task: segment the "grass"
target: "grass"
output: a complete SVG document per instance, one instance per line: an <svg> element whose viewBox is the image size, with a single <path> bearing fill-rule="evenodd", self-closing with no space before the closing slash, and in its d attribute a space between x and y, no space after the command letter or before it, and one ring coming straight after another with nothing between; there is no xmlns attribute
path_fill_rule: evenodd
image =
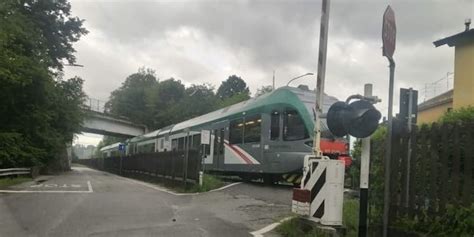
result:
<svg viewBox="0 0 474 237"><path fill-rule="evenodd" d="M26 177L16 177L12 178L0 178L0 189L6 188L10 186L11 186L25 182L31 181L33 179Z"/></svg>
<svg viewBox="0 0 474 237"><path fill-rule="evenodd" d="M276 230L281 236L288 237L320 237L331 236L329 233L317 228L311 223L307 220L302 218L293 218L286 221L279 225ZM346 233L345 236L357 236L358 232L358 221L359 203L357 199L344 199L343 216L343 224L346 229Z"/></svg>
<svg viewBox="0 0 474 237"><path fill-rule="evenodd" d="M207 174L204 174L203 177L203 184L201 187L198 183L196 184L195 184L186 190L186 191L193 192L205 192L222 187L225 183L220 179L215 176Z"/></svg>
<svg viewBox="0 0 474 237"><path fill-rule="evenodd" d="M358 234L359 208L359 200L357 199L346 199L345 201L344 199L343 216L343 223L346 228L346 236L350 236L350 237L359 235Z"/></svg>

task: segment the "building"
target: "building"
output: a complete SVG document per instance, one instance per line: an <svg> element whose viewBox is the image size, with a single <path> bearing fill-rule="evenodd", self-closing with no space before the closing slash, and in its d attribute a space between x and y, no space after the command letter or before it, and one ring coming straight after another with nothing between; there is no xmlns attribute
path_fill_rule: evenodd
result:
<svg viewBox="0 0 474 237"><path fill-rule="evenodd" d="M466 20L464 31L454 35L432 42L437 47L447 45L455 48L454 75L454 84L453 89L426 101L418 105L418 124L435 122L444 114L454 109L458 109L464 107L474 106L474 29L470 29L470 20Z"/></svg>

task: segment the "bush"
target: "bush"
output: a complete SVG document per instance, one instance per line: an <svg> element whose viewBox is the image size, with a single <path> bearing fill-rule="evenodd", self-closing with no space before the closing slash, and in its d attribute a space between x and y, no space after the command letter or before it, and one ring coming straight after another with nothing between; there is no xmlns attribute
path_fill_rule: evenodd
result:
<svg viewBox="0 0 474 237"><path fill-rule="evenodd" d="M439 122L444 123L463 122L472 122L474 119L474 107L470 106L469 107L465 107L451 111L452 112L446 112L439 120Z"/></svg>
<svg viewBox="0 0 474 237"><path fill-rule="evenodd" d="M40 164L38 157L45 157L45 151L36 147L32 146L30 142L25 139L20 133L0 133L0 168L25 167L29 167L34 166Z"/></svg>
<svg viewBox="0 0 474 237"><path fill-rule="evenodd" d="M422 218L416 218L416 219L405 217L398 220L396 224L397 227L407 230L412 230L425 233L430 236L471 236L474 232L474 203L469 207L457 207L450 205L443 216L437 216L425 214Z"/></svg>

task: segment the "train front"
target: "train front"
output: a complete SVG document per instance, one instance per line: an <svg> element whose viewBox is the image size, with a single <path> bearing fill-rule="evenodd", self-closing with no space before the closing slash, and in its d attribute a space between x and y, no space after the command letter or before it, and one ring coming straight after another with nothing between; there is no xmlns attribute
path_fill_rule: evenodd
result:
<svg viewBox="0 0 474 237"><path fill-rule="evenodd" d="M300 124L305 131L303 132L306 134L305 139L299 140L297 143L293 142L290 144L292 152L287 153L287 167L292 167L293 170L282 175L281 179L287 182L298 184L301 180L302 174L303 160L304 156L312 152L314 123L316 114L315 109L315 95L313 91L296 88L293 88L294 92L304 106L305 109L299 109L298 118L289 116L287 119L293 119L294 121L287 124ZM321 119L321 140L320 147L323 154L331 159L336 159L343 160L346 168L349 168L352 163L352 159L349 154L350 150L349 139L343 138L335 137L329 130L325 119ZM332 104L338 101L335 97L329 96L325 94L323 104L323 112L326 113Z"/></svg>

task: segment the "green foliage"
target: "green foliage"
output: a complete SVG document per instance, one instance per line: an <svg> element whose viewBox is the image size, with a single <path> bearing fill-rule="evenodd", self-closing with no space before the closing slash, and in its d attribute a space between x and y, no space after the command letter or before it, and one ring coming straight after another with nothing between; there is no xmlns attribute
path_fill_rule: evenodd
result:
<svg viewBox="0 0 474 237"><path fill-rule="evenodd" d="M425 233L430 236L471 236L474 232L474 203L469 207L460 207L449 205L446 210L445 214L441 216L431 215L426 214L415 219L406 217L399 219L396 224L397 228Z"/></svg>
<svg viewBox="0 0 474 237"><path fill-rule="evenodd" d="M369 202L370 206L369 211L369 217L371 224L376 225L381 224L382 218L383 208L383 204L384 196L383 198L384 182L384 165L385 151L386 147L385 140L387 132L386 126L380 126L371 136L371 148L370 167L369 184L370 182L369 191Z"/></svg>
<svg viewBox="0 0 474 237"><path fill-rule="evenodd" d="M214 110L232 105L241 102L250 98L248 88L243 80L239 77L235 76L231 76L219 87L218 91L221 95L214 94L214 87L208 84L192 85L186 88L184 84L180 81L172 78L164 81L159 81L155 76L155 72L150 69L140 68L138 72L128 76L126 80L121 87L112 92L109 100L106 104L106 110L111 113L120 116L126 117L133 122L147 125L150 130L158 129L176 123L211 112ZM106 142L99 145L99 148L108 144Z"/></svg>
<svg viewBox="0 0 474 237"><path fill-rule="evenodd" d="M474 121L474 107L470 106L469 107L465 107L448 112L445 113L439 120L439 122L445 123L462 122L470 122Z"/></svg>
<svg viewBox="0 0 474 237"><path fill-rule="evenodd" d="M34 166L39 164L40 162L38 158L44 157L46 153L45 150L34 146L28 141L19 133L0 133L0 167L29 167Z"/></svg>
<svg viewBox="0 0 474 237"><path fill-rule="evenodd" d="M0 178L0 189L7 188L7 187L31 181L33 179L26 177L17 177L13 178L8 177L4 178Z"/></svg>
<svg viewBox="0 0 474 237"><path fill-rule="evenodd" d="M257 91L255 95L255 97L257 97L273 91L273 86L269 86L271 85L267 86L262 86L261 88L257 89Z"/></svg>
<svg viewBox="0 0 474 237"><path fill-rule="evenodd" d="M250 99L250 97L248 94L242 93L241 94L237 94L231 97L223 99L218 102L218 108L222 108L233 105L234 104Z"/></svg>
<svg viewBox="0 0 474 237"><path fill-rule="evenodd" d="M281 236L286 237L327 237L331 236L330 234L320 229L314 227L309 221L299 218L292 218L290 219L285 221L278 226L277 225L276 232L279 233Z"/></svg>
<svg viewBox="0 0 474 237"><path fill-rule="evenodd" d="M275 230L282 236L287 237L313 237L334 236L329 233L317 228L314 224L307 220L300 218L292 218L281 223ZM348 199L344 200L343 215L343 224L346 229L346 236L357 236L358 232L358 223L359 205L358 200L354 199Z"/></svg>
<svg viewBox="0 0 474 237"><path fill-rule="evenodd" d="M148 95L152 93L158 83L154 71L150 69L140 68L137 73L134 73L127 77L120 87L112 92L109 101L104 105L107 111L113 114L123 116L131 120L132 122L151 126L153 122L152 117L152 113L154 104L146 103L154 100L148 98Z"/></svg>
<svg viewBox="0 0 474 237"><path fill-rule="evenodd" d="M249 89L243 79L235 75L231 75L233 76L229 76L227 80L223 81L219 88L218 89L216 95L221 99L226 99L234 96L238 94L245 94L249 97Z"/></svg>
<svg viewBox="0 0 474 237"><path fill-rule="evenodd" d="M352 164L346 172L346 185L351 185L349 186L353 189L357 189L359 187L360 177L360 171L361 151L361 144L362 144L360 139L357 139L354 143L354 144L353 148L351 152L351 156L353 160Z"/></svg>
<svg viewBox="0 0 474 237"><path fill-rule="evenodd" d="M5 147L15 141L12 147L5 148L0 159L0 166L20 165L25 164L47 163L54 160L59 151L65 148L65 144L71 141L74 133L78 131L82 117L80 107L84 98L82 90L82 80L76 77L65 81L53 78L61 74L64 61L73 64L75 60L72 44L87 32L82 26L83 21L70 15L70 4L65 0L49 1L17 0L5 0L0 3L0 52L0 104L0 122L1 146Z"/></svg>
<svg viewBox="0 0 474 237"><path fill-rule="evenodd" d="M216 109L217 99L213 91L213 87L209 85L204 84L202 85L192 85L186 89L184 95L179 102L173 105L170 105L168 111L167 109L167 114L169 114L169 119L166 124L162 125L162 127L170 124L182 121L208 113Z"/></svg>
<svg viewBox="0 0 474 237"><path fill-rule="evenodd" d="M359 200L355 199L346 199L345 201L344 199L343 214L343 224L346 228L346 235L344 236L354 236L354 237L358 235L359 215Z"/></svg>
<svg viewBox="0 0 474 237"><path fill-rule="evenodd" d="M192 193L199 192L206 192L222 187L224 184L224 182L217 177L212 175L206 174L204 174L203 177L203 184L201 187L199 184L195 184L190 188L184 191Z"/></svg>

